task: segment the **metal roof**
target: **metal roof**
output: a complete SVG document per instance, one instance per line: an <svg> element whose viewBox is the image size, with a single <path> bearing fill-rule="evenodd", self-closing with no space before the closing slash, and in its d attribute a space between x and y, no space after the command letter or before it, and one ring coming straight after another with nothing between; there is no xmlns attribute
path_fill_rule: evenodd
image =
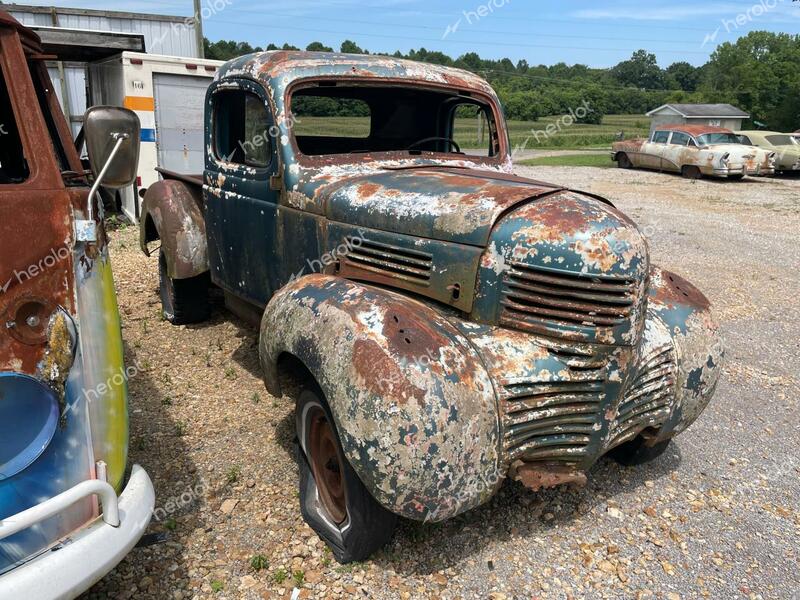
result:
<svg viewBox="0 0 800 600"><path fill-rule="evenodd" d="M647 116L652 116L662 111L667 108L671 109L685 118L741 118L746 119L750 117L749 114L730 104L671 104L666 104L647 113Z"/></svg>
<svg viewBox="0 0 800 600"><path fill-rule="evenodd" d="M712 133L734 133L730 130L725 128L707 125L683 124L667 124L665 125L658 126L654 129L657 131L679 131L693 136L697 136Z"/></svg>
<svg viewBox="0 0 800 600"><path fill-rule="evenodd" d="M276 89L286 88L293 82L304 78L357 76L361 79L397 79L438 84L478 90L494 97L494 92L487 82L478 76L468 71L426 63L422 63L380 55L370 55L298 51L268 51L244 56L230 61L221 69L220 77L246 76L267 83Z"/></svg>
<svg viewBox="0 0 800 600"><path fill-rule="evenodd" d="M2 4L2 10L7 11L21 23L29 27L51 27L82 31L109 32L143 37L145 44L144 50L149 53L195 58L200 56L193 17L189 17L116 11L69 8L58 6L34 6L18 4ZM141 50L128 44L125 50Z"/></svg>

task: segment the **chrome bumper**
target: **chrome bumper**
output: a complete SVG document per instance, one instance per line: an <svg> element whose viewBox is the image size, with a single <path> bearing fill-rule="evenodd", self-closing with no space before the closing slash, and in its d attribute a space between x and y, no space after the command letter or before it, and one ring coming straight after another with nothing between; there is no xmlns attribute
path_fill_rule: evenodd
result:
<svg viewBox="0 0 800 600"><path fill-rule="evenodd" d="M0 522L0 540L57 514L78 500L95 495L99 497L103 505L103 516L62 541L61 545L20 566L0 577L0 600L26 598L39 600L72 599L87 590L115 567L131 550L141 537L150 522L155 503L154 487L147 473L138 465L133 467L129 482L118 499L111 485L97 480L87 481L45 502Z"/></svg>

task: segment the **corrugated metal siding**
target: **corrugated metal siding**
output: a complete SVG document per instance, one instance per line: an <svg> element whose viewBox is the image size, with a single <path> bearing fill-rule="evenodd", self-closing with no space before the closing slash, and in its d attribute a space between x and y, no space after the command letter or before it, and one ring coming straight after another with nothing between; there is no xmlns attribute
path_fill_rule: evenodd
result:
<svg viewBox="0 0 800 600"><path fill-rule="evenodd" d="M64 70L69 98L70 124L74 137L80 131L83 116L88 107L86 94L87 78L87 67L83 64L69 63ZM66 110L62 92L62 88L59 69L54 66L49 66L48 71L55 90L62 107Z"/></svg>
<svg viewBox="0 0 800 600"><path fill-rule="evenodd" d="M183 22L151 20L153 19L119 18L112 16L62 14L57 10L59 27L67 28L144 34L146 53L195 58L199 57L197 42L193 26L188 26ZM25 25L52 26L52 19L49 14L20 11L11 11L12 16Z"/></svg>

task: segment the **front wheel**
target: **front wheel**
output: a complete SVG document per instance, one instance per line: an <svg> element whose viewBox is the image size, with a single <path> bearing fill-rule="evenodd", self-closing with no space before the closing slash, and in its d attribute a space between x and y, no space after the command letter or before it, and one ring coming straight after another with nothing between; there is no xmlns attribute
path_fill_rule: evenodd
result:
<svg viewBox="0 0 800 600"><path fill-rule="evenodd" d="M391 540L398 518L374 500L345 457L330 410L321 393L316 390L306 389L300 394L296 414L298 449L297 457L300 473L299 484L301 511L305 520L326 542L339 562L346 563L364 560Z"/></svg>
<svg viewBox="0 0 800 600"><path fill-rule="evenodd" d="M700 169L696 166L692 165L684 165L681 169L681 173L684 178L692 180L698 180L702 178L702 173Z"/></svg>
<svg viewBox="0 0 800 600"><path fill-rule="evenodd" d="M620 153L617 158L618 163L618 167L624 169L629 169L633 167L632 163L630 159L626 153Z"/></svg>
<svg viewBox="0 0 800 600"><path fill-rule="evenodd" d="M636 466L648 463L661 456L669 447L671 443L670 439L662 441L654 445L648 445L646 439L640 435L632 440L624 443L611 450L608 455L614 460L624 466Z"/></svg>
<svg viewBox="0 0 800 600"><path fill-rule="evenodd" d="M210 275L206 273L187 279L173 279L168 276L165 252L161 250L159 254L159 274L160 296L162 304L162 312L165 319L174 325L190 324L205 321L210 315L212 309L209 301Z"/></svg>

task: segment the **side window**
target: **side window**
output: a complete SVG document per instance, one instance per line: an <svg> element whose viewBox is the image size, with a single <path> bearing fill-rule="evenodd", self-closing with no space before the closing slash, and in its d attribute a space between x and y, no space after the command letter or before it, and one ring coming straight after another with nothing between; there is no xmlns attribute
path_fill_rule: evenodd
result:
<svg viewBox="0 0 800 600"><path fill-rule="evenodd" d="M452 108L448 132L442 132L443 136L460 142L462 147L469 148L476 147L478 151L463 150L463 153L470 155L494 157L500 153L500 145L497 125L494 118L494 114L490 107L484 104L460 102Z"/></svg>
<svg viewBox="0 0 800 600"><path fill-rule="evenodd" d="M670 132L666 131L658 131L654 133L653 142L656 143L666 144L669 137Z"/></svg>
<svg viewBox="0 0 800 600"><path fill-rule="evenodd" d="M21 183L29 177L29 170L22 144L4 73L0 67L0 185Z"/></svg>
<svg viewBox="0 0 800 600"><path fill-rule="evenodd" d="M741 143L745 145L754 145L748 136L744 135L740 135L739 138Z"/></svg>
<svg viewBox="0 0 800 600"><path fill-rule="evenodd" d="M214 100L213 125L214 129L214 151L218 160L259 168L264 168L270 166L272 154L272 141L269 123L270 121L266 105L260 97L251 92L239 90L226 90L215 93Z"/></svg>
<svg viewBox="0 0 800 600"><path fill-rule="evenodd" d="M691 139L689 135L681 132L673 132L670 143L671 145L687 146L690 140Z"/></svg>

